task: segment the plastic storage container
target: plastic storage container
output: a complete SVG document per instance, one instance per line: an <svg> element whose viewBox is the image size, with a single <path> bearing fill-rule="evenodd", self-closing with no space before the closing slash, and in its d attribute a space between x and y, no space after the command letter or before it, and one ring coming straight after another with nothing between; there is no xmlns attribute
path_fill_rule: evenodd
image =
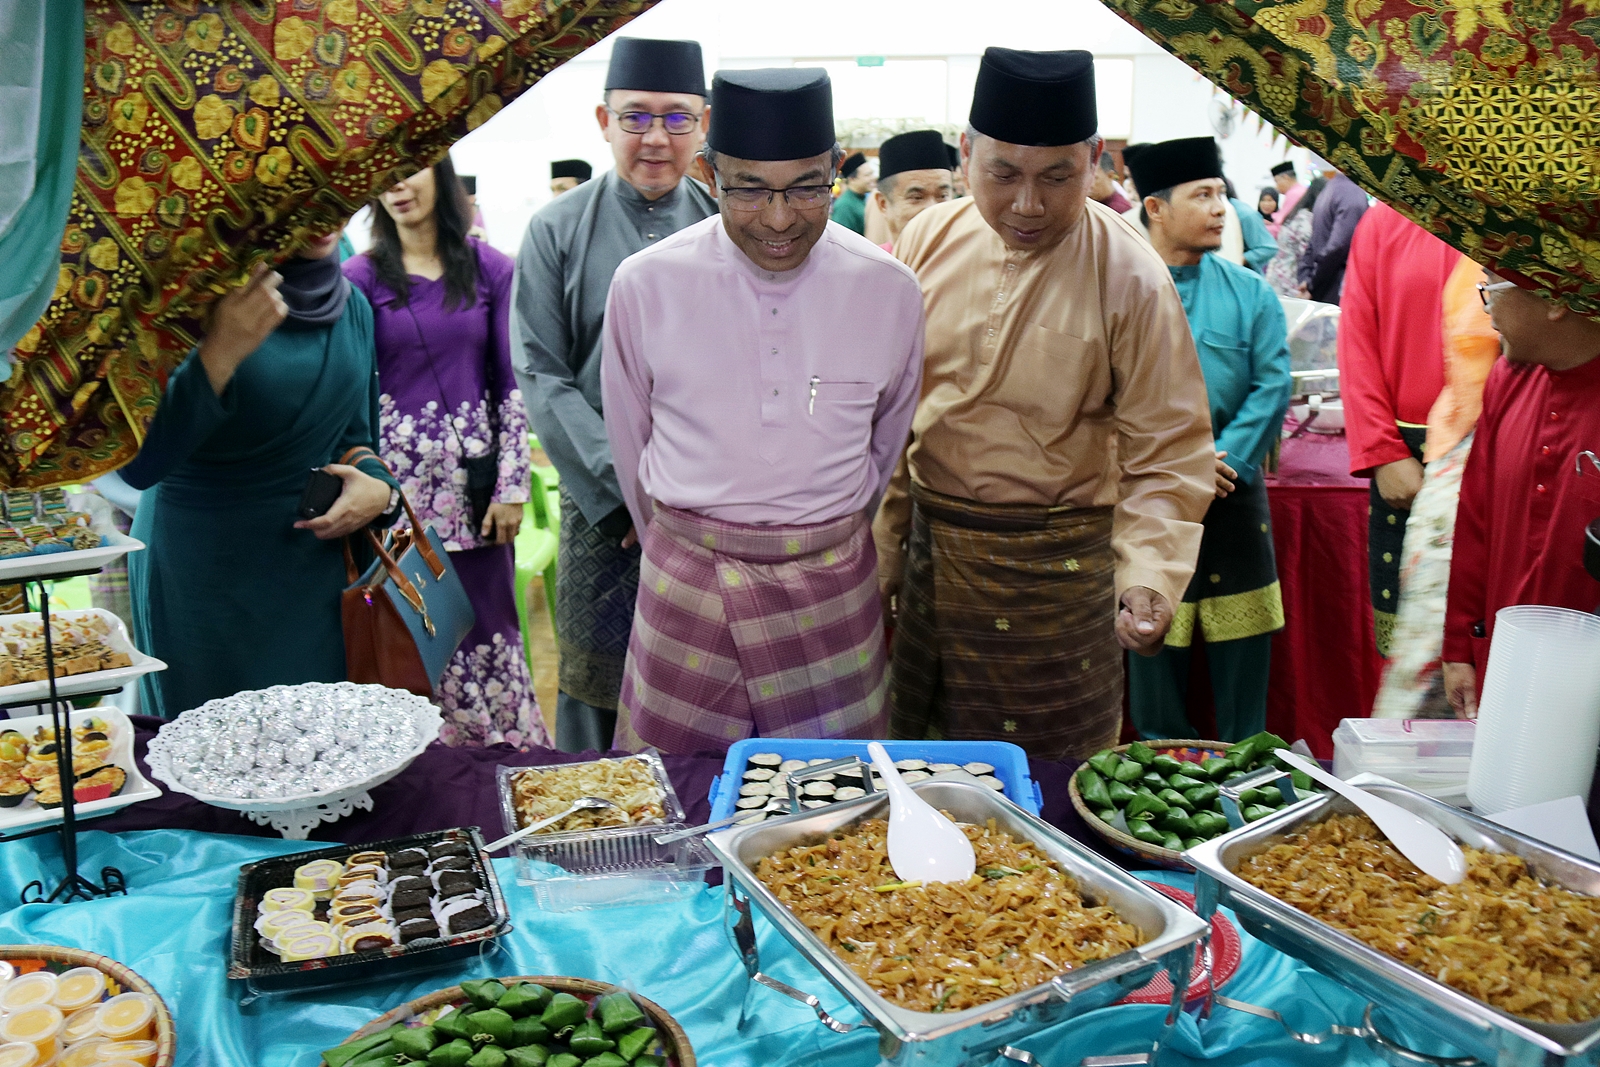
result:
<svg viewBox="0 0 1600 1067"><path fill-rule="evenodd" d="M1343 780L1363 771L1377 774L1446 802L1465 806L1468 777L1477 725L1469 720L1343 718L1333 735L1334 747L1333 773Z"/></svg>
<svg viewBox="0 0 1600 1067"><path fill-rule="evenodd" d="M1033 815L1041 813L1042 793L1029 774L1025 750L1011 743L987 741L917 741L903 740L882 742L891 760L921 759L931 763L987 763L995 768L994 774L1004 785L1003 795ZM712 822L732 815L749 756L758 753L777 753L785 759L842 759L853 755L870 764L866 740L806 739L773 737L759 737L739 741L729 748L722 774L713 780L710 795Z"/></svg>

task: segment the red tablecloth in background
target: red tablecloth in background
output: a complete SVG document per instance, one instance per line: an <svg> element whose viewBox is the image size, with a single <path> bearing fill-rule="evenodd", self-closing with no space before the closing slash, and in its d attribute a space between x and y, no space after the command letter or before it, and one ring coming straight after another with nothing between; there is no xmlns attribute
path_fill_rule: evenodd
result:
<svg viewBox="0 0 1600 1067"><path fill-rule="evenodd" d="M1348 447L1344 436L1306 434L1283 442L1278 472L1267 479L1278 571L1287 625L1273 640L1267 728L1289 739L1305 738L1319 758L1332 758L1332 733L1340 719L1369 715L1384 665L1375 648L1368 581L1367 536L1368 481L1348 476ZM1190 688L1191 719L1203 737L1215 736L1209 676L1200 657L1196 657Z"/></svg>
<svg viewBox="0 0 1600 1067"><path fill-rule="evenodd" d="M1377 692L1383 664L1375 649L1367 564L1368 481L1348 476L1349 449L1344 437L1307 434L1283 442L1278 473L1267 480L1286 626L1274 639L1268 710L1268 728L1288 738L1304 737L1320 758L1332 757L1332 733L1341 718L1368 716Z"/></svg>

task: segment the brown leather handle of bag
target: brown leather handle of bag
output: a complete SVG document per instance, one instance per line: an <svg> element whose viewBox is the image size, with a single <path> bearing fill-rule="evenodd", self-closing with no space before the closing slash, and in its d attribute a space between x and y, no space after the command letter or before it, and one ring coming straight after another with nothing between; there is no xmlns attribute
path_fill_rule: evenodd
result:
<svg viewBox="0 0 1600 1067"><path fill-rule="evenodd" d="M370 529L366 532L374 552L381 561L387 574L413 609L422 617L425 627L431 636L434 632L434 628L421 595L413 583L403 573L380 539Z"/></svg>
<svg viewBox="0 0 1600 1067"><path fill-rule="evenodd" d="M413 531L413 542L426 562L436 581L442 579L445 573L445 567L427 536L423 532L423 524L403 490L398 488L398 479L396 479L399 496ZM352 465L368 458L373 459L393 477L393 472L384 460L366 446L358 446L348 450L340 460L341 464ZM348 580L353 583L356 576L353 559L346 540L345 551ZM368 528L367 532L377 546L378 540ZM417 610L425 615L420 605Z"/></svg>

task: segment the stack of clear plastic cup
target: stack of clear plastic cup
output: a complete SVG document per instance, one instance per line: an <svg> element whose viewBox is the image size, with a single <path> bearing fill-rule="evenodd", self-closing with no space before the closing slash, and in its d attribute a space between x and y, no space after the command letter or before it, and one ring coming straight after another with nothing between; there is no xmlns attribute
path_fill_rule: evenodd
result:
<svg viewBox="0 0 1600 1067"><path fill-rule="evenodd" d="M1479 715L1467 791L1473 810L1490 815L1569 796L1588 797L1600 740L1600 617L1575 610L1542 606L1513 606L1498 611L1487 668L1479 683Z"/></svg>

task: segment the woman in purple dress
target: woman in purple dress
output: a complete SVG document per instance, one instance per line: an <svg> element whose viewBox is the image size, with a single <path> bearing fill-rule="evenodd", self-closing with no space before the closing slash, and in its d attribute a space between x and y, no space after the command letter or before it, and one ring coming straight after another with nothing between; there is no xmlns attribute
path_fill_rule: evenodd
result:
<svg viewBox="0 0 1600 1067"><path fill-rule="evenodd" d="M530 490L530 456L525 408L511 369L507 331L513 260L467 234L470 220L464 191L448 158L388 188L373 209L372 249L345 262L345 273L373 304L380 397L380 449L421 518L440 534L475 608L476 623L449 664L434 697L444 710L440 739L451 745L509 743L522 747L549 744L533 689L514 602L513 544ZM491 501L474 517L472 486Z"/></svg>

